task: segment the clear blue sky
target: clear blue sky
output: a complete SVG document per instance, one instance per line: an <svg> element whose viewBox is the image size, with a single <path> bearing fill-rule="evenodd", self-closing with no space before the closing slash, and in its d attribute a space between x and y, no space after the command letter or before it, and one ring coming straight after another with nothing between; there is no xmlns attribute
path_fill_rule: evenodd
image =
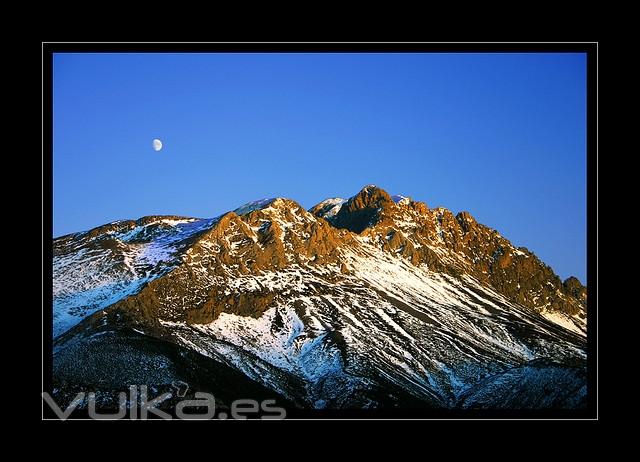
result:
<svg viewBox="0 0 640 462"><path fill-rule="evenodd" d="M55 54L54 63L54 236L83 230L118 219L164 214L212 217L255 199L278 196L292 198L307 208L330 196L350 197L366 184L375 183L392 194L402 194L455 212L467 210L481 222L496 229L516 245L529 247L563 278L573 275L586 282L586 55L577 54ZM162 139L165 148L156 153L150 144L155 137Z"/></svg>

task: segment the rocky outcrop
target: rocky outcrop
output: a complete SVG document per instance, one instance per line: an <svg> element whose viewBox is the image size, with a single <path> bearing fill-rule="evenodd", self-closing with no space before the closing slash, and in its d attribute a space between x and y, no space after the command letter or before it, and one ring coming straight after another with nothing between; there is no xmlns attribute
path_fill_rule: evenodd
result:
<svg viewBox="0 0 640 462"><path fill-rule="evenodd" d="M455 214L444 208L431 209L424 203L404 197L395 201L383 189L370 185L348 200L330 199L307 211L294 201L280 198L257 201L225 214L180 242L176 267L144 284L140 291L116 303L123 316L157 326L160 320L201 324L213 321L223 312L257 318L273 305L277 291L267 286L231 289L233 281L242 276L282 271L292 267L334 267L344 276L350 275L350 265L343 257L344 251L357 251L362 245L373 245L384 252L435 272L461 278L467 275L492 288L512 301L539 312L557 312L586 319L586 288L575 278L569 278L563 283L551 269L525 248L516 248L496 231L479 223L466 211ZM97 252L108 250L114 257L114 271L126 271L131 247L144 245L159 234L168 235L180 232L173 229L174 222L188 222L195 219L173 216L153 216L109 224L84 233L54 239L54 256L84 248Z"/></svg>
<svg viewBox="0 0 640 462"><path fill-rule="evenodd" d="M551 269L525 248L516 248L496 231L477 222L467 210L456 215L444 208L429 209L426 204L405 198L396 202L382 189L369 184L345 203L334 217L327 221L338 228L345 228L380 244L382 249L408 259L415 265L425 265L432 270L458 276L467 274L482 282L489 284L500 293L517 302L537 311L560 312L585 319L586 307L586 288L575 278L569 278L564 284ZM323 217L324 208L317 207L310 209L319 217Z"/></svg>
<svg viewBox="0 0 640 462"><path fill-rule="evenodd" d="M343 204L339 211L331 222L335 227L347 229L356 233L361 233L366 229L382 222L387 218L389 212L395 205L390 196L383 190L372 185L369 185L364 188L356 195Z"/></svg>
<svg viewBox="0 0 640 462"><path fill-rule="evenodd" d="M354 242L353 237L348 231L336 229L325 221L317 219L294 201L279 198L273 200L264 207L239 215L234 212L226 213L207 231L200 235L183 257L182 264L166 275L148 283L139 293L117 303L115 309L121 310L123 316L145 322L158 327L158 320L202 324L213 321L223 312L245 316L258 317L271 306L276 293L265 287L229 291L229 282L240 276L282 270L293 265L306 266L340 265L344 275L348 273L348 266L340 261L340 248Z"/></svg>
<svg viewBox="0 0 640 462"><path fill-rule="evenodd" d="M350 200L330 199L307 211L294 201L281 198L258 200L213 219L156 217L113 223L86 233L79 233L54 240L54 318L57 380L65 396L84 383L93 384L113 375L112 389L142 374L157 360L173 369L183 364L163 359L164 342L202 355L209 360L194 363L205 370L173 375L210 385L208 374L223 365L300 406L319 408L410 407L417 405L440 408L553 407L583 407L587 291L575 277L562 282L551 269L525 248L516 248L496 231L477 222L470 213L435 208L403 196L393 198L376 186L367 186ZM161 386L169 373L151 371L149 380ZM128 358L143 367L127 364Z"/></svg>

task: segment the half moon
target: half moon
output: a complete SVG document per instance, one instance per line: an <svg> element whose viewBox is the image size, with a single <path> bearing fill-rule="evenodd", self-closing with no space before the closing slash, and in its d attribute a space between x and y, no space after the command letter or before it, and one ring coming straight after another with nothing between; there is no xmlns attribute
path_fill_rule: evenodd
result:
<svg viewBox="0 0 640 462"><path fill-rule="evenodd" d="M155 151L159 151L161 150L163 146L161 140L159 139L154 139L152 143L153 147L153 148Z"/></svg>

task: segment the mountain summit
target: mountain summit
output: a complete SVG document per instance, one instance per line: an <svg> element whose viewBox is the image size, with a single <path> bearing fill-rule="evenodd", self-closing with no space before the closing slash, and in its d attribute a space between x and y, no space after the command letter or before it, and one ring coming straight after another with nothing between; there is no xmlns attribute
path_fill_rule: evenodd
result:
<svg viewBox="0 0 640 462"><path fill-rule="evenodd" d="M385 191L373 185L368 185L356 195L338 206L340 210L322 208L322 203L309 210L316 215L326 219L337 228L345 228L380 244L384 250L396 252L408 259L415 265L426 265L434 270L452 275L467 274L513 300L566 325L577 331L586 331L586 288L573 276L563 283L551 269L525 248L516 248L496 231L477 222L469 212L463 211L456 215L444 208L429 209L426 204L401 196L390 197Z"/></svg>
<svg viewBox="0 0 640 462"><path fill-rule="evenodd" d="M383 220L385 216L395 204L389 195L383 190L373 185L369 185L364 188L356 195L348 200L340 209L331 221L334 226L347 229L356 233L361 233L367 228L373 226Z"/></svg>
<svg viewBox="0 0 640 462"><path fill-rule="evenodd" d="M586 290L575 277L563 282L529 250L515 247L496 231L477 222L467 211L456 215L444 208L429 209L426 204L368 185L350 199L329 198L307 211L294 201L281 198L258 200L215 218L156 217L113 223L85 232L54 239L54 378L60 394L70 393L80 384L102 387L106 393L128 383L153 383L158 389L181 379L226 400L243 390L275 397L291 406L318 408L404 407L581 407L585 401Z"/></svg>

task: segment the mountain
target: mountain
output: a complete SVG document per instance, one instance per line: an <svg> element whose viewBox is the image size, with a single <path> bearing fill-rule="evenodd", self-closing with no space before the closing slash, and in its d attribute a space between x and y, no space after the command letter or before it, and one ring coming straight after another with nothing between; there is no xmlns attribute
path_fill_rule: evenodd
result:
<svg viewBox="0 0 640 462"><path fill-rule="evenodd" d="M105 401L132 383L148 384L160 391L181 380L197 391L212 391L222 406L239 397L271 396L293 408L580 408L586 403L586 288L574 277L562 282L551 269L525 248L516 248L496 231L477 222L467 211L455 214L369 185L349 199L327 199L308 211L292 200L278 198L255 201L214 219L152 216L135 221L119 221L85 232L53 239L54 383L58 396L71 396L82 387L100 390Z"/></svg>

